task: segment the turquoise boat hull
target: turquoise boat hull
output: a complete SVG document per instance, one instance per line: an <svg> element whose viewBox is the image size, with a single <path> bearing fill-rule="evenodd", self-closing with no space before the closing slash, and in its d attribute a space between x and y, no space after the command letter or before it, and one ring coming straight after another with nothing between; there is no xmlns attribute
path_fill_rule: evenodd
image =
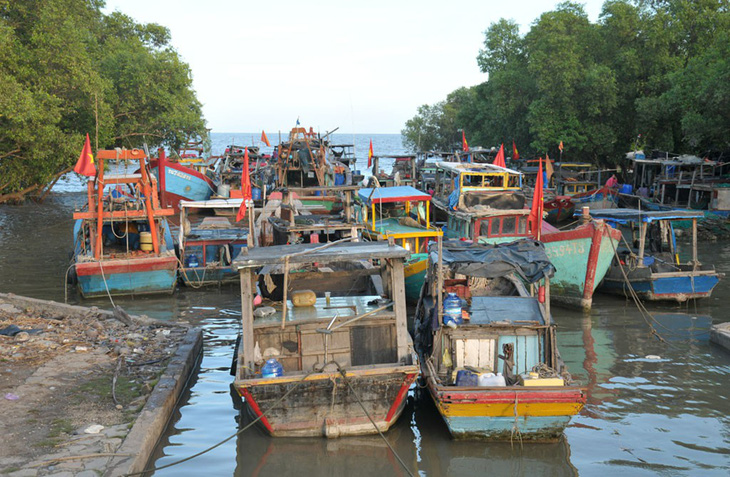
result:
<svg viewBox="0 0 730 477"><path fill-rule="evenodd" d="M406 298L407 302L414 304L418 301L425 278L428 264L428 254L422 253L417 254L412 254L410 259L406 262L404 271L405 277L405 282Z"/></svg>

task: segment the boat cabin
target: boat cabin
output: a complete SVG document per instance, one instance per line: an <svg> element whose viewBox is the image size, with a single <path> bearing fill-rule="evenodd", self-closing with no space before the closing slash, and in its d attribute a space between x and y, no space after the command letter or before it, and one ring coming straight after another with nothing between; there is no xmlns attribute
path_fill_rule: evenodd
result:
<svg viewBox="0 0 730 477"><path fill-rule="evenodd" d="M403 262L410 254L404 248L383 242L341 243L324 245L310 244L264 247L244 250L234 262L240 273L242 314L241 346L237 350L237 362L234 386L245 400L244 404L252 417L261 417L262 410L269 410L260 422L268 433L275 436L319 436L336 437L342 435L369 434L387 430L402 411L408 389L417 376L418 369L407 329ZM259 308L252 304L257 288L279 287L281 299L275 301L265 300ZM337 270L336 264L344 262L365 262L372 265L359 269ZM279 370L271 375L265 365L275 359ZM328 291L309 287L325 281L330 285ZM307 278L291 281L288 277L303 274ZM364 406L377 427L364 415ZM353 288L353 279L362 285Z"/></svg>
<svg viewBox="0 0 730 477"><path fill-rule="evenodd" d="M413 253L425 253L428 241L442 235L441 230L432 226L430 219L430 206L431 196L410 186L392 186L394 187L363 188L358 191L358 200L360 204L359 212L366 227L364 234L369 240L386 240L393 238L397 243Z"/></svg>
<svg viewBox="0 0 730 477"><path fill-rule="evenodd" d="M713 265L706 265L699 262L697 252L697 221L704 217L703 212L682 210L656 211L643 211L632 209L605 209L590 211L591 218L601 219L622 231L623 237L623 244L617 248L615 259L605 278L601 289L608 292L623 294L630 293L628 283L640 297L651 300L672 300L682 302L690 299L710 296L713 289L723 275L716 272ZM675 229L687 226L691 226L691 254L684 263L676 239Z"/></svg>
<svg viewBox="0 0 730 477"><path fill-rule="evenodd" d="M467 209L479 205L501 209L519 209L524 206L525 198L522 192L522 173L490 164L460 163L450 163L442 162L437 164L434 196L434 205L445 211Z"/></svg>
<svg viewBox="0 0 730 477"><path fill-rule="evenodd" d="M180 225L178 233L178 248L182 266L180 271L182 280L186 285L196 286L225 283L238 280L238 273L231 265L234 258L240 254L241 250L249 245L249 237L255 237L251 233L249 220L235 222L235 215L243 199L216 199L205 201L180 201ZM224 215L214 215L212 213L227 209L231 213Z"/></svg>

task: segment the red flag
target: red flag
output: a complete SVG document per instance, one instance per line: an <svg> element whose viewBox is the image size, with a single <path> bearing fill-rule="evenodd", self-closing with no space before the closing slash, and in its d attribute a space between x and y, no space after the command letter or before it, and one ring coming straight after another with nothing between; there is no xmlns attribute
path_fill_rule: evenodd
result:
<svg viewBox="0 0 730 477"><path fill-rule="evenodd" d="M533 200L528 220L531 225L532 235L539 241L541 237L541 225L544 207L543 204L543 175L542 158L540 158L538 172L533 196Z"/></svg>
<svg viewBox="0 0 730 477"><path fill-rule="evenodd" d="M372 167L373 148L372 139L370 139L370 142L368 154L368 167Z"/></svg>
<svg viewBox="0 0 730 477"><path fill-rule="evenodd" d="M513 159L517 160L520 159L518 149L517 151L516 145L514 139L513 141Z"/></svg>
<svg viewBox="0 0 730 477"><path fill-rule="evenodd" d="M560 141L559 146L560 147L558 147L561 153L563 152L563 143L564 142Z"/></svg>
<svg viewBox="0 0 730 477"><path fill-rule="evenodd" d="M79 158L73 170L82 175L92 177L96 175L96 171L88 133L87 133L84 145Z"/></svg>
<svg viewBox="0 0 730 477"><path fill-rule="evenodd" d="M551 160L550 160L548 155L546 152L546 161L545 166L546 178L548 185L550 181L550 180L554 173L554 171Z"/></svg>
<svg viewBox="0 0 730 477"><path fill-rule="evenodd" d="M270 147L270 143L265 133L266 132L262 130L261 141L262 142L268 147Z"/></svg>
<svg viewBox="0 0 730 477"><path fill-rule="evenodd" d="M236 222L238 222L245 217L247 209L247 202L252 200L252 194L249 171L249 160L248 149L246 146L244 156L244 161L242 169L242 202L236 217Z"/></svg>
<svg viewBox="0 0 730 477"><path fill-rule="evenodd" d="M469 150L469 146L465 137L465 132L466 131L462 130L462 148L463 152L468 152Z"/></svg>
<svg viewBox="0 0 730 477"><path fill-rule="evenodd" d="M493 165L498 166L505 168L506 168L505 158L504 147L502 143L495 159L493 163Z"/></svg>

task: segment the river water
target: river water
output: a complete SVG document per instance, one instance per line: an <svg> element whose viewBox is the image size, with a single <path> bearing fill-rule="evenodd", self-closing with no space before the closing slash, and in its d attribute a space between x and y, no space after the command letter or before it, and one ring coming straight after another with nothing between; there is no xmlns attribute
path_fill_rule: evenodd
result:
<svg viewBox="0 0 730 477"><path fill-rule="evenodd" d="M589 401L581 414L573 419L561 442L546 444L492 443L452 441L430 400L413 390L402 418L385 436L413 473L428 476L518 475L644 475L681 476L730 475L730 354L708 342L708 325L729 320L726 305L730 299L730 280L723 280L710 299L683 306L650 305L656 330L666 341L657 339L633 303L617 297L598 295L590 315L554 307L553 316L559 326L557 344L573 376L589 388ZM174 296L115 298L115 302L130 312L167 320L183 320L205 328L205 349L199 372L184 397L158 451L157 467L169 464L212 446L238 430L238 411L231 396L229 366L241 315L237 286L198 290L179 288ZM192 460L158 472L154 475L186 476L213 475L328 475L332 476L407 475L379 436L335 439L271 439L255 428ZM14 207L0 206L0 291L64 301L64 279L71 242L71 211L85 200L75 178L60 185L47 203ZM730 269L730 241L700 245L700 259L727 273ZM373 145L391 143L389 154L401 152L398 134L384 139L373 136ZM83 300L83 304L109 308L109 300ZM360 155L365 155L370 136L355 136L364 145ZM75 291L69 289L68 302L81 302Z"/></svg>

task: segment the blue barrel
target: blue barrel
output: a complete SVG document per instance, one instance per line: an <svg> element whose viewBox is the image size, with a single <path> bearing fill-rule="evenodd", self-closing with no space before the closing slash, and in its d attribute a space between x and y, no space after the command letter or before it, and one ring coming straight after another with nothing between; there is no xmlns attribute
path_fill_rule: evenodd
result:
<svg viewBox="0 0 730 477"><path fill-rule="evenodd" d="M448 293L448 294L443 303L444 312L443 319L444 324L451 322L457 325L463 324L462 315L462 302L456 293Z"/></svg>
<svg viewBox="0 0 730 477"><path fill-rule="evenodd" d="M471 371L464 369L460 369L457 373L456 381L455 382L456 386L460 386L475 387L479 385L479 375Z"/></svg>
<svg viewBox="0 0 730 477"><path fill-rule="evenodd" d="M267 360L261 369L262 375L263 378L267 378L278 377L283 375L283 366L279 363L277 359L273 358Z"/></svg>
<svg viewBox="0 0 730 477"><path fill-rule="evenodd" d="M345 184L345 175L336 173L334 177L334 185L336 186Z"/></svg>
<svg viewBox="0 0 730 477"><path fill-rule="evenodd" d="M261 189L257 187L253 187L252 190L252 200L256 201L262 199L262 193Z"/></svg>
<svg viewBox="0 0 730 477"><path fill-rule="evenodd" d="M624 184L620 186L619 192L625 194L632 194L633 190L633 186L630 184Z"/></svg>

